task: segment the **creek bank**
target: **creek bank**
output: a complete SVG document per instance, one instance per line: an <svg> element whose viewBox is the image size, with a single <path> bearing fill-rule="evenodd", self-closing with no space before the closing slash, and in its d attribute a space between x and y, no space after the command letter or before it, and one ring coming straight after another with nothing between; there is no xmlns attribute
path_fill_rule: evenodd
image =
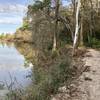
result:
<svg viewBox="0 0 100 100"><path fill-rule="evenodd" d="M79 77L73 82L68 86L70 87L63 86L65 87L60 88L60 92L51 99L54 100L100 100L100 51L99 51L92 49L88 49L88 51L84 56L82 60L84 63L84 67L85 69Z"/></svg>
<svg viewBox="0 0 100 100"><path fill-rule="evenodd" d="M41 51L42 52L39 52L38 58L35 62L31 56L32 59L31 62L34 63L34 69L33 71L35 79L33 83L26 91L25 95L18 93L17 94L14 92L17 96L17 99L14 100L18 100L46 100L50 100L51 96L51 95L55 94L59 92L60 89L60 92L62 88L58 88L65 85L67 86L70 85L72 81L76 79L76 74L78 78L80 69L83 67L83 62L82 62L80 57L74 58L74 60L72 60L71 55L72 48L70 48L67 46L59 49L59 53L58 55L54 54L51 55L51 52L45 53ZM25 46L25 50L24 50L24 48L22 44L23 49L19 50L22 54L25 52L23 51L27 50L28 46ZM30 55L28 58L30 62ZM30 53L25 53L25 55L29 54ZM61 98L60 100L62 100ZM83 51L82 52L83 54ZM33 79L33 76L32 77ZM13 96L14 98L14 95Z"/></svg>
<svg viewBox="0 0 100 100"><path fill-rule="evenodd" d="M33 43L32 32L31 30L24 30L20 29L15 32L14 41L19 42L20 42Z"/></svg>
<svg viewBox="0 0 100 100"><path fill-rule="evenodd" d="M0 42L12 42L25 43L33 43L32 32L31 30L26 30L18 29L13 35L7 34L7 36L5 36L2 38L0 38Z"/></svg>

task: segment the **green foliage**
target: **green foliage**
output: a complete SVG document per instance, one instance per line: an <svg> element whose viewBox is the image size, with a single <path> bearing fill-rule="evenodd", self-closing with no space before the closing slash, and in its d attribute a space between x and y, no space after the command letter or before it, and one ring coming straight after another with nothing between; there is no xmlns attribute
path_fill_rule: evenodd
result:
<svg viewBox="0 0 100 100"><path fill-rule="evenodd" d="M59 32L59 37L58 35L59 42L58 40L59 44L59 47L65 46L67 44L71 44L72 42L71 36L70 32L68 32L65 28Z"/></svg>
<svg viewBox="0 0 100 100"><path fill-rule="evenodd" d="M26 17L23 19L23 23L22 27L21 27L17 30L22 29L20 30L25 30L30 29L30 25L27 18Z"/></svg>
<svg viewBox="0 0 100 100"><path fill-rule="evenodd" d="M92 43L92 47L95 48L100 48L100 40L99 40L95 38L94 37L91 41Z"/></svg>
<svg viewBox="0 0 100 100"><path fill-rule="evenodd" d="M2 33L0 36L0 39L3 40L11 40L15 37L14 36L13 34L6 34Z"/></svg>
<svg viewBox="0 0 100 100"><path fill-rule="evenodd" d="M95 36L92 36L88 34L88 36L84 36L84 45L88 47L96 48L100 48L100 38L99 33L95 33Z"/></svg>
<svg viewBox="0 0 100 100"><path fill-rule="evenodd" d="M28 29L29 29L29 24L28 23L24 23L22 27L23 30Z"/></svg>
<svg viewBox="0 0 100 100"><path fill-rule="evenodd" d="M57 92L59 87L64 85L64 82L67 81L72 78L72 72L73 72L71 67L70 66L70 61L68 57L68 55L64 55L65 52L64 51L62 52L61 50L61 55L56 55L56 56L52 58L52 57L51 53L50 55L45 55L46 57L45 59L47 60L42 60L45 58L40 57L37 65L34 66L34 69L35 81L33 85L32 92L31 90L32 94L30 97L31 99L29 100L50 100L51 94L53 94Z"/></svg>
<svg viewBox="0 0 100 100"><path fill-rule="evenodd" d="M51 100L50 99L52 94L58 93L57 92L59 87L67 84L64 83L70 79L71 81L73 71L71 65L70 66L71 60L70 60L71 58L67 55L68 51L64 48L61 48L59 51L59 55L56 55L56 56L52 58L52 52L48 52L47 54L45 53L39 53L38 62L37 60L34 64L34 68L33 73L34 73L32 79L33 77L33 82L32 86L30 86L26 93L24 94L26 95L20 94L17 92L16 91L12 93L12 91L10 96L14 98L15 97L17 96L17 98L13 100ZM10 99L8 100L12 100L13 99ZM65 54L66 52L66 56ZM25 99L22 99L23 98Z"/></svg>
<svg viewBox="0 0 100 100"><path fill-rule="evenodd" d="M0 39L2 39L6 36L5 35L3 32L0 36Z"/></svg>
<svg viewBox="0 0 100 100"><path fill-rule="evenodd" d="M52 0L43 0L43 2L39 0L35 0L35 2L32 6L32 10L35 11L41 10L46 7L50 7L50 1Z"/></svg>

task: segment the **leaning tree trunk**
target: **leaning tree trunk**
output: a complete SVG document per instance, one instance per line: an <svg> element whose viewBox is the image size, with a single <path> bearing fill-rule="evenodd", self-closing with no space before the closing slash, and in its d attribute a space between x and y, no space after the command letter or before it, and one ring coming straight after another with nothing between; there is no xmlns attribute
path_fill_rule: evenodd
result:
<svg viewBox="0 0 100 100"><path fill-rule="evenodd" d="M77 50L77 45L79 34L79 15L81 3L79 2L82 0L78 0L77 3L76 16L76 22L75 33L73 45L73 56L75 53L76 48Z"/></svg>

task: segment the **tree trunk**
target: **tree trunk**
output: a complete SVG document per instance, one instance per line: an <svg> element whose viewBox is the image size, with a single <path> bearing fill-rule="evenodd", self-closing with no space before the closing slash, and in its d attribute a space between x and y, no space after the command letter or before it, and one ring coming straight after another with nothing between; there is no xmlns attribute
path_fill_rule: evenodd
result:
<svg viewBox="0 0 100 100"><path fill-rule="evenodd" d="M81 5L80 0L78 0L77 3L76 16L76 21L75 34L73 45L73 56L75 53L75 51L77 47L77 43L79 34L79 15L80 7Z"/></svg>
<svg viewBox="0 0 100 100"><path fill-rule="evenodd" d="M76 21L75 23L76 19L75 21L76 9L76 0L71 0L73 5L73 30L72 37L72 41L74 41L74 37L75 29L75 25Z"/></svg>
<svg viewBox="0 0 100 100"><path fill-rule="evenodd" d="M53 40L53 49L51 50L56 51L57 47L57 39L58 27L58 19L59 7L59 1L61 0L55 0L55 28Z"/></svg>
<svg viewBox="0 0 100 100"><path fill-rule="evenodd" d="M81 18L81 24L80 37L80 44L82 47L84 43L83 40L83 18Z"/></svg>
<svg viewBox="0 0 100 100"><path fill-rule="evenodd" d="M96 7L97 11L97 15L99 12L99 2L100 1L96 0L96 5L97 9Z"/></svg>
<svg viewBox="0 0 100 100"><path fill-rule="evenodd" d="M58 22L56 20L55 25L55 30L53 40L53 51L56 51L57 47L57 34L58 26Z"/></svg>

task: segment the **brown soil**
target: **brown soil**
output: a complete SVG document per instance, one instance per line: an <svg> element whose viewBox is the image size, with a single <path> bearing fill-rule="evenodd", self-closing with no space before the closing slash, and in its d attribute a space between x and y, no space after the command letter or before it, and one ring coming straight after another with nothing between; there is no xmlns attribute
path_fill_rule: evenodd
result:
<svg viewBox="0 0 100 100"><path fill-rule="evenodd" d="M87 53L86 53L82 59L83 63L84 61L84 66L82 70L81 69L79 73L82 71L82 75L81 73L80 76L76 79L67 87L66 86L59 88L59 90L60 92L51 99L54 100L100 100L100 51L95 50L93 49L89 49Z"/></svg>

